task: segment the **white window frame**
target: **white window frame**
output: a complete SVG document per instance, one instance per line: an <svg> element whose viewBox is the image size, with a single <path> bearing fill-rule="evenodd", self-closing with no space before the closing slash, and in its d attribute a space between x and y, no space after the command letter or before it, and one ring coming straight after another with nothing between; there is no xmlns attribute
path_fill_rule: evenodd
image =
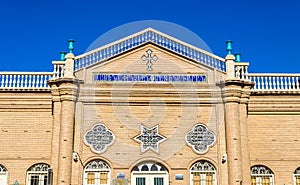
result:
<svg viewBox="0 0 300 185"><path fill-rule="evenodd" d="M296 177L298 176L300 179L300 174L293 174L294 184L295 185L296 185Z"/></svg>
<svg viewBox="0 0 300 185"><path fill-rule="evenodd" d="M274 185L274 174L251 174L251 177L256 177L256 185L262 185L262 177L269 177L270 179L270 185Z"/></svg>
<svg viewBox="0 0 300 185"><path fill-rule="evenodd" d="M252 166L251 169L251 178L254 177L256 178L256 185L262 185L262 177L269 177L270 179L270 185L274 185L274 174L271 169L270 170L267 166L259 165L254 165L256 166ZM268 171L267 172L266 171L264 175L264 173L260 173L258 174L252 173L252 168L255 167L259 167L266 168L264 169Z"/></svg>
<svg viewBox="0 0 300 185"><path fill-rule="evenodd" d="M298 167L294 172L293 177L294 181L294 185L296 185L296 177L299 177L300 179L300 167Z"/></svg>
<svg viewBox="0 0 300 185"><path fill-rule="evenodd" d="M7 185L8 181L8 172L6 168L4 166L0 165L0 185L6 185ZM1 180L3 180L2 183L3 184L1 184Z"/></svg>
<svg viewBox="0 0 300 185"><path fill-rule="evenodd" d="M199 185L206 185L206 174L214 174L212 175L213 185L217 185L217 182L216 169L214 165L208 161L204 160L200 160L196 162L190 167L190 185L193 185L194 181L194 173L200 173L200 179L204 180L199 182L202 183ZM193 166L198 163L200 163L201 162L205 162L209 164L214 170L192 170Z"/></svg>
<svg viewBox="0 0 300 185"><path fill-rule="evenodd" d="M37 163L39 164L36 164L32 166L27 170L26 183L27 185L31 185L31 181L33 176L38 176L38 185L44 185L45 178L45 176L48 181L48 171L44 170L36 170L41 168L39 167L43 167L42 169L48 168L47 169L47 170L51 167L47 164L41 163Z"/></svg>
<svg viewBox="0 0 300 185"><path fill-rule="evenodd" d="M140 170L138 171L132 171L131 174L131 185L136 185L136 179L139 178L144 177L145 179L146 185L153 185L154 183L154 178L163 178L163 185L169 185L169 173L165 167L161 165L154 162L150 162L146 163L143 163L136 167ZM158 169L158 171L151 171L152 164L153 165L155 165ZM145 166L145 165L148 167L149 171L143 171L141 170L143 166ZM163 167L165 169L164 171L160 171L160 169Z"/></svg>
<svg viewBox="0 0 300 185"><path fill-rule="evenodd" d="M94 161L90 161L85 167L84 170L83 181L83 185L90 185L92 184L88 184L88 174L90 173L94 173L94 177L95 177L94 181L95 181L93 185L110 185L111 177L110 178L111 173L111 169L110 167L105 161L101 160L92 160ZM107 183L105 184L100 184L100 174L102 173L107 173ZM93 163L101 163L107 167L105 168L87 168Z"/></svg>
<svg viewBox="0 0 300 185"><path fill-rule="evenodd" d="M31 172L27 172L27 185L30 185L31 184L31 180L33 176L38 176L38 185L44 185L44 181L46 176L48 179L48 173L41 173Z"/></svg>
<svg viewBox="0 0 300 185"><path fill-rule="evenodd" d="M154 183L154 178L162 178L164 179L163 182L164 185L168 185L169 184L168 179L168 173L166 172L162 173L158 173L148 172L150 173L135 172L134 174L134 171L131 175L131 185L136 185L136 179L140 177L145 177L146 185L153 185Z"/></svg>
<svg viewBox="0 0 300 185"><path fill-rule="evenodd" d="M8 172L6 171L2 172L1 170L0 173L0 185L7 185Z"/></svg>

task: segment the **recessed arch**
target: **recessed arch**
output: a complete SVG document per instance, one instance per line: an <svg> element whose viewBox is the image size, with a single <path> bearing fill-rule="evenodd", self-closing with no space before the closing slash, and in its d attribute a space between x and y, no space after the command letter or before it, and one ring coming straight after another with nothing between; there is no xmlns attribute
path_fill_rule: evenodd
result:
<svg viewBox="0 0 300 185"><path fill-rule="evenodd" d="M217 165L218 166L216 162L210 158L206 157L200 157L202 158L197 158L189 162L191 163L188 164L188 168L189 170L192 166L193 165L197 162L200 161L206 161L210 163L215 167L216 171L218 171Z"/></svg>
<svg viewBox="0 0 300 185"><path fill-rule="evenodd" d="M264 165L255 165L251 167L251 185L262 185L260 184L269 185L274 185L274 174L272 170L268 167Z"/></svg>
<svg viewBox="0 0 300 185"><path fill-rule="evenodd" d="M162 164L158 162L154 161L145 161L139 163L132 168L131 175L131 184L134 185L165 185L169 184L169 172L166 167Z"/></svg>
<svg viewBox="0 0 300 185"><path fill-rule="evenodd" d="M4 165L0 164L0 172L7 172L8 171L6 167Z"/></svg>
<svg viewBox="0 0 300 185"><path fill-rule="evenodd" d="M85 185L109 185L111 180L111 166L105 161L101 159L95 159L90 161L84 166L83 183Z"/></svg>
<svg viewBox="0 0 300 185"><path fill-rule="evenodd" d="M216 169L215 165L210 162L206 160L199 160L195 162L190 166L190 184L192 185L196 185L204 183L206 184L213 185L217 185Z"/></svg>
<svg viewBox="0 0 300 185"><path fill-rule="evenodd" d="M112 165L111 161L106 158L102 156L93 156L91 157L90 157L83 161L83 167L87 166L90 162L96 160L100 160L104 161L109 165L112 170L113 168L113 163Z"/></svg>
<svg viewBox="0 0 300 185"><path fill-rule="evenodd" d="M159 158L151 157L143 157L145 158L141 158L131 163L129 170L132 171L133 171L133 169L141 164L148 163L152 163L159 164L165 168L165 170L169 171L172 169L168 166L170 165L164 161L160 160Z"/></svg>
<svg viewBox="0 0 300 185"><path fill-rule="evenodd" d="M47 185L48 175L48 170L50 167L51 166L45 163L36 163L28 168L27 173L26 184L29 185L33 185L31 184L38 185Z"/></svg>

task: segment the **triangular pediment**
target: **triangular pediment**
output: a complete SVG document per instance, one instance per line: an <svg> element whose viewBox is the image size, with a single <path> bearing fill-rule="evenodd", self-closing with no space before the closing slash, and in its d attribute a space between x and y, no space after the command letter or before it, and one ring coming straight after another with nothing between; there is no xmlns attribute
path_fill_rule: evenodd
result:
<svg viewBox="0 0 300 185"><path fill-rule="evenodd" d="M116 81L113 79L101 79L103 78L96 75L122 75L126 74L145 75L149 75L149 78L152 78L160 76L164 76L162 80L167 80L170 78L192 78L188 81L193 82L193 78L204 78L200 80L194 79L194 82L200 83L201 82L208 82L208 80L214 78L209 78L209 76L214 76L215 71L212 67L198 63L193 60L186 57L181 56L173 52L168 51L164 48L152 43L146 43L139 47L125 53L123 53L105 61L91 65L82 70L78 71L77 74L81 74L83 70L84 72L85 76L82 76L82 80L83 80L87 83L91 83L95 81ZM176 83L180 81L180 79L175 79ZM137 78L137 76L133 76L133 78ZM151 81L146 79L143 80Z"/></svg>
<svg viewBox="0 0 300 185"><path fill-rule="evenodd" d="M212 76L211 80L218 72L220 76L224 75L225 66L224 59L171 37L156 30L149 28L147 29L125 38L108 45L99 48L84 54L76 57L75 67L77 76L78 77L89 84L96 80L102 80L100 76L96 77L95 74L152 74L151 79L156 74L175 75L163 77L163 80L171 78L190 78L192 82L196 75L205 75L205 82L208 82L208 76ZM176 77L177 74L191 74L188 76L182 76ZM135 76L132 78L141 78Z"/></svg>
<svg viewBox="0 0 300 185"><path fill-rule="evenodd" d="M93 50L78 56L76 56L75 69L77 71L84 68L100 62L105 61L116 56L127 52L140 46L150 42L177 54L191 59L198 63L201 63L221 71L225 71L224 58L222 58L204 50L193 46L185 42L158 31L152 28L148 28L124 38Z"/></svg>

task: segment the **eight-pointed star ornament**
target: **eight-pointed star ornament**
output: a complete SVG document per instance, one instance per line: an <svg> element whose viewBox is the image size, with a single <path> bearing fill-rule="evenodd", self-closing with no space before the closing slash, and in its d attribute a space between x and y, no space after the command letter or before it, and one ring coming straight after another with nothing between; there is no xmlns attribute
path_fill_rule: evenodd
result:
<svg viewBox="0 0 300 185"><path fill-rule="evenodd" d="M163 142L166 138L158 133L158 125L155 126L149 129L149 128L143 125L141 125L141 134L133 138L136 140L136 141L141 143L141 151L142 153L150 149L158 153L159 153L158 151L159 143Z"/></svg>

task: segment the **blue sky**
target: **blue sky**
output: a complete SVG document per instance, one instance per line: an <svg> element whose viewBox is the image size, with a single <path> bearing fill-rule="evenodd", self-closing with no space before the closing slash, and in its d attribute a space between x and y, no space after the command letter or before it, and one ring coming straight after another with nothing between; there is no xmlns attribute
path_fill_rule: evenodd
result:
<svg viewBox="0 0 300 185"><path fill-rule="evenodd" d="M178 24L196 33L210 48L212 52L222 57L226 55L225 40L233 40L233 51L242 53L242 60L250 62L250 72L300 73L300 61L299 57L300 49L300 2L296 0L275 1L243 0L187 0L183 1L165 0L128 0L124 1L118 0L111 1L89 0L56 0L0 0L0 6L0 46L1 60L0 71L52 71L51 61L59 59L59 52L67 49L67 40L71 38L76 40L74 53L78 55L84 53L91 43L104 33L118 26L135 21L146 20L158 20L167 21Z"/></svg>

